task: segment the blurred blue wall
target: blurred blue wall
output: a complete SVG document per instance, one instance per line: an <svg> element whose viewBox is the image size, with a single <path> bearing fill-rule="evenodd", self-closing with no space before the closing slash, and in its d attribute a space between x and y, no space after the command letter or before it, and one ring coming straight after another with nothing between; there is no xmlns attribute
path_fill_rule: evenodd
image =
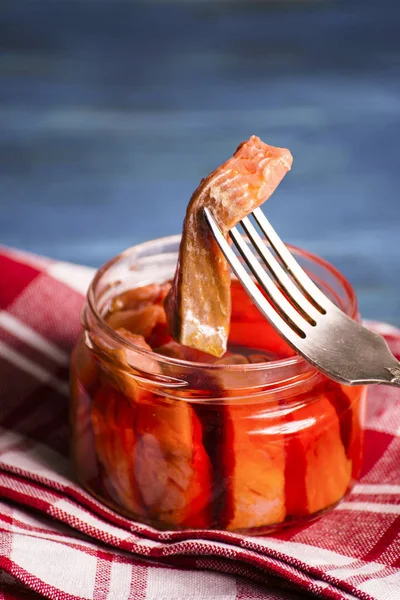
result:
<svg viewBox="0 0 400 600"><path fill-rule="evenodd" d="M0 242L56 257L97 266L122 249L145 239L179 232L188 198L202 177L228 157L241 141L254 132L271 144L289 147L295 157L294 168L266 207L269 217L283 237L329 259L349 277L359 293L363 315L400 324L400 219L399 202L400 72L400 4L398 0L291 3L187 2L183 3L75 0L2 0L0 7Z"/></svg>

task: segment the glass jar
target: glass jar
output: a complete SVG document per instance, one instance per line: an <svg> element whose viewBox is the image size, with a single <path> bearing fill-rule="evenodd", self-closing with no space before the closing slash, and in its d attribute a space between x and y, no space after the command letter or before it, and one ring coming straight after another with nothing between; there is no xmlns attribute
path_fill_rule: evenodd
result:
<svg viewBox="0 0 400 600"><path fill-rule="evenodd" d="M108 326L104 318L113 299L122 292L154 282L161 283L171 279L175 270L180 237L174 236L134 246L110 261L98 271L91 285L82 314L83 329L72 355L71 392L72 454L77 478L91 493L122 514L161 529L210 528L258 534L318 516L341 500L359 475L362 457L366 389L362 387L345 387L327 379L291 350L272 329L243 292L233 304L231 334L233 343L251 343L242 340L255 332L257 348L273 352L275 360L250 364L216 364L192 362L151 352L128 341ZM292 248L295 255L317 284L352 318L359 319L355 294L348 282L334 267L312 254Z"/></svg>

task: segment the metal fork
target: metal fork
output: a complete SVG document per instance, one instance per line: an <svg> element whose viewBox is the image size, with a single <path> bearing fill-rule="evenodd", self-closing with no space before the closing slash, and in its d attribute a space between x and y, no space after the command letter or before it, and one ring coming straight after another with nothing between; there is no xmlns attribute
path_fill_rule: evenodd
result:
<svg viewBox="0 0 400 600"><path fill-rule="evenodd" d="M229 232L230 237L250 270L270 301L268 301L229 244L209 209L204 208L204 217L217 243L233 271L241 282L247 293L261 312L271 324L299 354L330 378L346 385L381 384L400 386L400 363L390 351L384 339L351 319L334 304L312 281L279 237L259 207L251 213L266 239L275 252L275 257L247 216L240 223L255 249L256 254L235 226Z"/></svg>

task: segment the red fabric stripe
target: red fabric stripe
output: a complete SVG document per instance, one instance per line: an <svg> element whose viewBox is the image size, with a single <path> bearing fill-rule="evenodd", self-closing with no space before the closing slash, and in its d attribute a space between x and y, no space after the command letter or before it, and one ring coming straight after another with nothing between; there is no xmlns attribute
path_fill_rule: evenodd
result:
<svg viewBox="0 0 400 600"><path fill-rule="evenodd" d="M63 531L62 533L56 529L52 530L42 527L26 523L23 521L10 515L2 514L0 509L0 529L7 531L11 531L11 525L13 524L20 529L32 532L46 535L50 535L53 533L56 535L70 536L72 540L75 539L72 531Z"/></svg>
<svg viewBox="0 0 400 600"><path fill-rule="evenodd" d="M102 600L107 597L109 591L111 571L111 563L108 557L104 551L99 549L97 552L97 556L96 573L94 589L93 594L93 600Z"/></svg>
<svg viewBox="0 0 400 600"><path fill-rule="evenodd" d="M22 504L36 509L46 514L51 505L47 502L44 501L39 498L35 498L31 496L29 492L25 493L21 491L12 490L0 483L0 493L1 497L9 499L13 501L22 503Z"/></svg>
<svg viewBox="0 0 400 600"><path fill-rule="evenodd" d="M313 523L304 531L296 534L291 541L303 543L314 547L336 552L349 557L359 558L370 550L384 530L391 525L393 518L392 514L369 513L354 511L337 511L326 515Z"/></svg>
<svg viewBox="0 0 400 600"><path fill-rule="evenodd" d="M40 275L40 271L28 265L12 259L3 254L0 254L0 280L2 284L0 296L0 309L4 309L9 306L34 279Z"/></svg>
<svg viewBox="0 0 400 600"><path fill-rule="evenodd" d="M30 286L21 292L18 298L9 309L10 314L29 326L51 342L69 353L79 333L81 327L80 320L80 313L84 300L82 295L61 282L53 279L48 274L41 274Z"/></svg>
<svg viewBox="0 0 400 600"><path fill-rule="evenodd" d="M390 526L384 530L383 534L369 551L361 558L367 562L382 562L382 558L386 555L386 559L384 559L385 564L392 565L396 565L400 558L400 515L394 519Z"/></svg>
<svg viewBox="0 0 400 600"><path fill-rule="evenodd" d="M147 575L147 570L144 570L133 564L132 570L130 591L129 596L129 600L146 600Z"/></svg>
<svg viewBox="0 0 400 600"><path fill-rule="evenodd" d="M365 430L364 453L364 458L361 473L361 480L363 480L375 465L387 449L390 444L393 440L393 436L384 432L369 430Z"/></svg>
<svg viewBox="0 0 400 600"><path fill-rule="evenodd" d="M400 505L400 495L390 494L363 494L351 493L349 497L345 500L348 502L369 502L383 504L389 504Z"/></svg>

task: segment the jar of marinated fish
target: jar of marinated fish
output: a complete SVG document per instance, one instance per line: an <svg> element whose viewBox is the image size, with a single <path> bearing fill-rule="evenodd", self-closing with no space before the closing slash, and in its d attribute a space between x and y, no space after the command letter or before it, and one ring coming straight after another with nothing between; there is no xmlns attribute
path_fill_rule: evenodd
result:
<svg viewBox="0 0 400 600"><path fill-rule="evenodd" d="M326 378L290 349L259 312L235 279L231 284L232 310L228 351L219 359L180 345L173 341L168 331L163 303L175 270L180 237L175 236L149 242L127 250L100 269L92 282L82 314L83 329L72 356L71 393L72 454L76 473L82 485L106 504L130 518L163 529L210 528L257 534L313 518L336 505L351 487L359 475L362 458L366 387L344 387ZM353 319L359 319L356 297L349 283L334 267L314 255L292 248L296 257L323 291Z"/></svg>

